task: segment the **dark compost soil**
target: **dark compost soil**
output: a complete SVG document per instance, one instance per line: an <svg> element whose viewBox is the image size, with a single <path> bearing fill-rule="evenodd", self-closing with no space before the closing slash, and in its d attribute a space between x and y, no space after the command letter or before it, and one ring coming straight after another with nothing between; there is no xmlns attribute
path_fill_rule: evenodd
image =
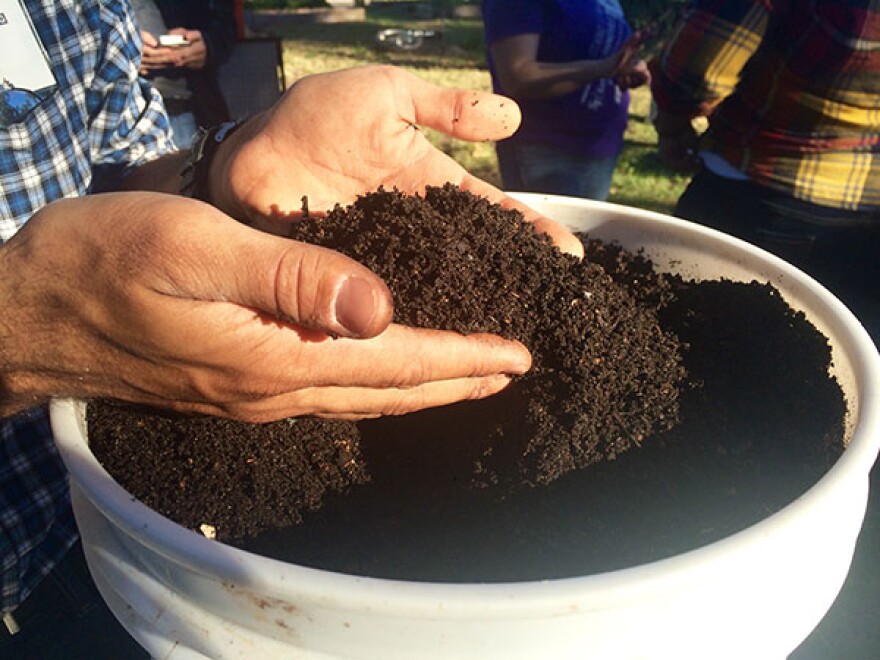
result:
<svg viewBox="0 0 880 660"><path fill-rule="evenodd" d="M415 198L382 189L326 216L297 223L294 238L331 247L357 259L384 277L395 299L395 322L464 332L489 331L523 341L533 353L534 368L495 398L358 423L300 417L259 426L206 417L185 417L100 400L88 407L89 438L97 458L126 489L153 508L194 531L211 524L220 540L297 563L365 575L444 581L507 581L582 575L646 562L697 547L742 529L787 504L814 483L842 451L845 404L839 385L829 376L830 350L826 339L768 283L694 282L656 273L646 259L584 236L587 258L581 261L562 254L517 214L447 185Z"/></svg>

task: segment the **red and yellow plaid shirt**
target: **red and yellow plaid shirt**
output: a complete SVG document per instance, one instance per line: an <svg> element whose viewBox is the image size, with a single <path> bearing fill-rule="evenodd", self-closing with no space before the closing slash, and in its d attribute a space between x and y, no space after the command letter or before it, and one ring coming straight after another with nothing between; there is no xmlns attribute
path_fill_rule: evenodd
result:
<svg viewBox="0 0 880 660"><path fill-rule="evenodd" d="M698 0L690 4L652 65L654 101L665 111L690 116L710 116L710 123L701 147L719 155L755 182L819 205L852 210L880 210L880 0Z"/></svg>

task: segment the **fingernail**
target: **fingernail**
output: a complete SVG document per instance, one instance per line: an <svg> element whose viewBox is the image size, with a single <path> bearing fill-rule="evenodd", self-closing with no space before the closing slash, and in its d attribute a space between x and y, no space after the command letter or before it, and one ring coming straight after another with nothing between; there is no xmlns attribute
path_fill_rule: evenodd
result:
<svg viewBox="0 0 880 660"><path fill-rule="evenodd" d="M475 398L479 399L494 395L503 390L510 385L512 378L506 375L496 375L482 379L480 386Z"/></svg>
<svg viewBox="0 0 880 660"><path fill-rule="evenodd" d="M526 356L520 356L509 373L512 375L521 375L527 373L531 369L532 363L531 356L527 354Z"/></svg>
<svg viewBox="0 0 880 660"><path fill-rule="evenodd" d="M335 306L336 322L352 336L359 336L365 334L372 322L376 313L376 301L373 287L364 279L356 276L352 276L345 280L340 287L336 297Z"/></svg>

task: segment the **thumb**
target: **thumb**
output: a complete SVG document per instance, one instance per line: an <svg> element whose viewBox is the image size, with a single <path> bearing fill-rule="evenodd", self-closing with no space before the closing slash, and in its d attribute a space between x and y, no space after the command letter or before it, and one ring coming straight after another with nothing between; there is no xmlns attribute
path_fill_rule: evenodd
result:
<svg viewBox="0 0 880 660"><path fill-rule="evenodd" d="M278 239L286 243L278 254L274 266L268 264L267 278L278 315L304 327L346 337L359 338L373 337L383 332L391 322L393 314L392 297L385 283L370 270L335 251L286 239Z"/></svg>
<svg viewBox="0 0 880 660"><path fill-rule="evenodd" d="M146 46L154 48L158 46L158 39L151 33L145 30L140 30L141 37L143 42Z"/></svg>
<svg viewBox="0 0 880 660"><path fill-rule="evenodd" d="M207 212L190 215L187 223L179 223L173 229L176 254L186 257L167 262L166 271L178 295L187 295L204 300L220 300L254 308L265 314L309 329L346 337L367 338L383 333L392 320L393 308L390 290L377 275L359 263L335 251L264 233L240 223L203 204Z"/></svg>
<svg viewBox="0 0 880 660"><path fill-rule="evenodd" d="M511 136L519 127L522 117L518 104L511 98L491 93L473 90L440 87L406 72L402 78L408 87L412 100L415 123L435 129L455 138L474 142L499 140Z"/></svg>

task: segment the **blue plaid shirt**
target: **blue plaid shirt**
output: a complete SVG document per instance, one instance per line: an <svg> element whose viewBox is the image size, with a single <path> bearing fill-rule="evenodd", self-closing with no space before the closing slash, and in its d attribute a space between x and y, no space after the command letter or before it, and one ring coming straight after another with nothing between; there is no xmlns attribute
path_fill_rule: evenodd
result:
<svg viewBox="0 0 880 660"><path fill-rule="evenodd" d="M9 239L38 209L59 198L81 196L95 191L113 189L128 171L173 149L167 117L158 93L137 75L142 45L129 2L106 0L25 0L24 4L46 52L57 84L44 101L15 123L0 126L0 242ZM0 420L0 612L9 612L19 605L76 540L77 533L70 507L66 473L53 442L45 407Z"/></svg>

